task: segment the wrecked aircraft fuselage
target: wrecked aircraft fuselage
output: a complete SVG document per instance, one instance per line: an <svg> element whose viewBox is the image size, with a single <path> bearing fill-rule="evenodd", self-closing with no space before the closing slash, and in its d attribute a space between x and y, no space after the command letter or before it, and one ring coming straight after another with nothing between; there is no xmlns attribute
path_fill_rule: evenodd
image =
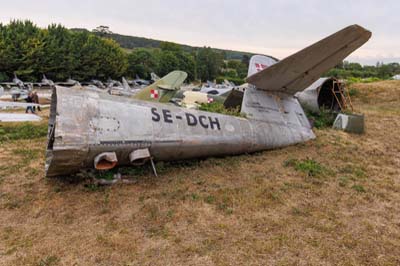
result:
<svg viewBox="0 0 400 266"><path fill-rule="evenodd" d="M46 158L46 176L53 176L71 174L83 168L110 169L118 165L138 165L150 160L171 160L210 156L230 155L253 152L282 147L316 138L297 99L292 96L314 83L320 75L336 65L370 38L372 33L357 25L351 25L292 55L268 67L267 57L253 56L250 60L248 77L246 81L250 84L245 91L241 106L241 113L246 114L246 118L237 117L207 112L190 110L158 103L117 97L93 91L70 88L56 87L53 92L49 123L48 144Z"/></svg>
<svg viewBox="0 0 400 266"><path fill-rule="evenodd" d="M333 112L340 112L345 103L343 97L344 93L342 83L338 80L332 77L323 77L325 78L320 78L304 90L295 94L296 99L297 98L304 109L311 111L315 113L319 113L323 109Z"/></svg>
<svg viewBox="0 0 400 266"><path fill-rule="evenodd" d="M110 169L118 165L136 165L146 161L150 156L156 160L172 160L211 156L231 155L276 148L309 140L315 137L299 104L294 105L294 109L285 111L300 119L282 123L264 121L224 115L215 113L183 109L178 107L118 97L87 90L79 90L57 86L53 93L49 124L49 133L46 157L46 177L71 174L85 168Z"/></svg>

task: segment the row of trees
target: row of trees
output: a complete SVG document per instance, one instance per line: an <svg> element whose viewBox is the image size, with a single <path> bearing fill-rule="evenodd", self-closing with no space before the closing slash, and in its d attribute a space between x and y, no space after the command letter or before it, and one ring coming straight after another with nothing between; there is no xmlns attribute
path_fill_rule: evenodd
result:
<svg viewBox="0 0 400 266"><path fill-rule="evenodd" d="M120 78L121 76L134 77L138 75L143 78L150 78L150 73L154 72L162 76L174 70L182 70L188 72L188 80L200 79L205 80L212 80L220 75L224 75L227 69L226 76L234 78L244 75L243 68L248 68L238 60L224 61L224 56L222 52L218 52L208 47L201 48L188 52L183 49L181 45L167 42L161 42L158 48L137 48L131 51L126 51L114 40L108 38L106 33L103 37L85 30L70 30L60 25L51 25L44 29L39 28L31 22L15 20L6 25L0 24L0 80L4 81L12 78L14 73L25 80L34 81L40 79L42 74L53 80L64 80L70 77L79 80L89 80L93 78L105 80L109 78Z"/></svg>
<svg viewBox="0 0 400 266"><path fill-rule="evenodd" d="M78 80L89 80L93 78L105 80L109 78L118 79L122 76L133 78L137 75L143 78L150 78L150 73L154 72L161 77L174 70L182 70L188 72L188 80L219 80L228 79L238 84L242 83L246 76L250 55L242 54L242 60L226 60L226 51L212 49L208 47L200 48L192 47L189 51L185 46L168 42L159 42L158 47L144 48L136 48L132 50L123 49L115 40L111 39L108 27L102 26L93 33L86 30L70 30L60 25L51 25L44 29L39 28L31 22L15 20L6 25L0 24L0 81L10 80L14 73L28 81L37 81L45 73L48 78L58 81L71 77ZM355 77L360 78L376 77L383 79L389 78L396 74L400 73L400 67L398 63L385 64L379 63L374 66L362 66L357 63L350 63L345 61L329 71L326 75L341 78Z"/></svg>
<svg viewBox="0 0 400 266"><path fill-rule="evenodd" d="M375 66L363 66L358 63L352 63L345 61L338 65L325 74L328 76L334 76L343 79L347 79L351 77L360 78L370 78L389 79L395 75L400 73L400 63L392 63L386 64L378 62Z"/></svg>
<svg viewBox="0 0 400 266"><path fill-rule="evenodd" d="M113 77L119 77L124 74L128 66L126 56L117 43L111 40L101 38L86 32L73 32L59 25L51 25L44 29L39 28L29 21L12 21L7 25L0 24L0 78L4 79L8 79L12 77L14 73L28 80L37 80L43 72L50 78L57 80L62 80L72 77L76 79L88 79L94 77L104 78Z"/></svg>

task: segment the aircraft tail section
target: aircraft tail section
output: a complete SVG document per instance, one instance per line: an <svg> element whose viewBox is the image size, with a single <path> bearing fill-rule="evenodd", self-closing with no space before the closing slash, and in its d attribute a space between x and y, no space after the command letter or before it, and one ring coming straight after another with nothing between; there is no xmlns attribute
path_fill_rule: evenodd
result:
<svg viewBox="0 0 400 266"><path fill-rule="evenodd" d="M122 86L125 91L129 91L131 89L127 81L123 76L122 79Z"/></svg>
<svg viewBox="0 0 400 266"><path fill-rule="evenodd" d="M364 44L371 36L371 32L357 25L353 25L345 28L288 57L279 62L248 77L246 81L259 89L272 92L280 92L293 95L297 92L305 89L318 79L324 73L345 59L350 54Z"/></svg>
<svg viewBox="0 0 400 266"><path fill-rule="evenodd" d="M332 35L276 63L257 71L257 65L263 60L261 55L250 60L249 71L249 76L246 80L250 85L245 91L241 110L247 117L259 120L294 125L303 128L311 128L302 108L297 100L292 96L297 92L303 90L314 82L325 72L339 63L355 50L365 43L370 37L372 33L357 25L353 25L343 29Z"/></svg>
<svg viewBox="0 0 400 266"><path fill-rule="evenodd" d="M152 84L143 89L133 96L133 98L147 101L160 102L167 102L173 97L175 93L181 86L187 77L187 73L182 71L173 71L168 74L162 78L156 81Z"/></svg>
<svg viewBox="0 0 400 266"><path fill-rule="evenodd" d="M273 65L278 62L278 60L274 58L268 56L260 55L255 55L253 56L252 56L249 62L248 73L247 77L248 76L249 77Z"/></svg>

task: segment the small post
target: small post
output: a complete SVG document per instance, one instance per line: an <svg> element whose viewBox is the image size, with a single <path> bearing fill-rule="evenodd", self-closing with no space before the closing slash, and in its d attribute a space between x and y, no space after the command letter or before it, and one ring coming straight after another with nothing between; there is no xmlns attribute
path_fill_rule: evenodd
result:
<svg viewBox="0 0 400 266"><path fill-rule="evenodd" d="M152 157L150 157L150 160L153 172L156 177L158 177L155 165Z"/></svg>

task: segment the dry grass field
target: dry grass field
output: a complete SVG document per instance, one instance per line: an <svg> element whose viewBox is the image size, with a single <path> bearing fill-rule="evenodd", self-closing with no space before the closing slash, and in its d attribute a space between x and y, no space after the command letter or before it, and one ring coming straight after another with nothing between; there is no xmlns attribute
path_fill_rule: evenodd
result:
<svg viewBox="0 0 400 266"><path fill-rule="evenodd" d="M46 137L41 133L47 121L26 130L32 134L37 133L31 140L22 134L0 141L0 265L263 265L400 265L400 81L386 81L366 84L353 84L355 108L366 115L366 134L354 135L330 129L316 130L317 139L304 144L256 154L176 163L158 163L159 177L155 178L147 167L137 170L123 169L124 174L134 180L134 184L120 184L106 187L96 186L87 178L48 179L44 177L44 156Z"/></svg>

